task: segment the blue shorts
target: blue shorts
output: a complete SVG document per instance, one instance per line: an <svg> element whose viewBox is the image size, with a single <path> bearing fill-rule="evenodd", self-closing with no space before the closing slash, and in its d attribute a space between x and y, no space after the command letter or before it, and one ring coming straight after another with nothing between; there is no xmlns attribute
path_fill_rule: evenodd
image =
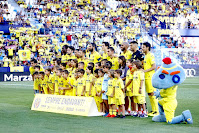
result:
<svg viewBox="0 0 199 133"><path fill-rule="evenodd" d="M39 94L39 90L34 90L34 94Z"/></svg>

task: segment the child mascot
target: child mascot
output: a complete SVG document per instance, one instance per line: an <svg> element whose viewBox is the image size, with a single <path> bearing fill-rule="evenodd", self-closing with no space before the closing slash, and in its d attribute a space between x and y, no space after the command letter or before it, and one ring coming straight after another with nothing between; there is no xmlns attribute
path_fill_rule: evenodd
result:
<svg viewBox="0 0 199 133"><path fill-rule="evenodd" d="M169 57L167 57L163 59L163 63L161 67L156 71L152 78L152 83L153 87L157 88L157 90L158 91L154 92L154 96L159 97L163 98L162 99L158 101L159 109L159 115L153 117L152 120L156 122L166 122L169 124L173 124L180 123L185 121L188 124L192 124L193 122L192 116L190 111L189 110L183 111L181 115L174 117L175 110L177 106L176 93L179 84L181 84L186 79L186 75L185 72L182 67L178 65L175 63L173 63Z"/></svg>

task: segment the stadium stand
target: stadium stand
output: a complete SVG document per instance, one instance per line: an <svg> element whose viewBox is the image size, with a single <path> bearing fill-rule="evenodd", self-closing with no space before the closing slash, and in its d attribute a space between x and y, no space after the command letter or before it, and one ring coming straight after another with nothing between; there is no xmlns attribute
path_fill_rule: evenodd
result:
<svg viewBox="0 0 199 133"><path fill-rule="evenodd" d="M102 1L92 2L89 3L85 1L53 1L41 0L29 2L21 0L15 0L23 11L19 12L6 1L1 1L1 21L8 21L10 25L10 35L1 34L0 38L1 54L0 58L1 62L1 66L7 66L30 65L29 62L30 58L35 58L42 62L45 67L55 57L61 58L61 49L64 44L75 46L76 49L80 47L86 49L88 42L95 42L100 52L102 41L109 41L115 48L118 55L120 52L119 46L122 42L135 40L139 42L139 46L145 41L151 40L155 53L157 61L158 62L165 56L170 54L169 52L165 53L165 48L179 49L180 48L184 49L189 48L197 49L196 41L192 43L175 32L176 30L181 28L186 29L197 29L199 24L198 6L198 2L194 1L191 3L187 3L183 1L176 2L164 1L134 1L126 2L114 1L114 0L106 2ZM20 50L24 50L27 52L28 58L20 59ZM198 55L196 50L191 60L196 59L192 62L198 63ZM183 52L177 55L180 61L187 55ZM111 2L116 7L115 10L110 8Z"/></svg>

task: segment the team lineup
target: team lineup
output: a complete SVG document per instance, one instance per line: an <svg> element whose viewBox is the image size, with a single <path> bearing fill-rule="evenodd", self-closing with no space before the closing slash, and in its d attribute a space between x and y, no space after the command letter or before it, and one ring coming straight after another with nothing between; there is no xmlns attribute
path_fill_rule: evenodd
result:
<svg viewBox="0 0 199 133"><path fill-rule="evenodd" d="M159 87L154 88L152 84L152 78L156 69L155 59L154 55L150 52L151 46L148 42L142 43L141 52L138 48L138 44L136 41L132 41L130 45L125 41L121 46L121 51L119 58L115 53L115 48L110 46L108 42L103 42L102 49L103 53L101 55L97 50L95 44L89 44L87 49L75 49L74 47L65 45L62 48L62 56L61 60L54 58L52 64L54 66L43 69L43 67L37 64L37 60L32 59L31 62L30 72L34 80L34 93L49 94L71 96L78 96L93 97L96 103L99 112L103 112L105 117L118 118L125 118L125 115L129 115L136 117L144 118L149 116L153 116L153 121L164 122L172 124L179 123L185 121L191 125L192 121L191 112L185 112L181 118L180 122L175 122L173 121L175 109L177 105L173 108L167 104L174 99L176 99L176 91L167 91L161 90L159 95L155 89ZM161 108L157 98L160 94L163 99L167 98L166 105L168 106ZM146 92L148 94L152 110L148 113L146 106ZM163 75L168 74L162 71ZM160 76L159 76L160 79L165 79ZM173 82L177 85L179 82ZM173 104L172 101L169 105ZM187 121L188 118L191 121ZM166 115L163 113L166 112ZM168 101L168 97L170 97Z"/></svg>

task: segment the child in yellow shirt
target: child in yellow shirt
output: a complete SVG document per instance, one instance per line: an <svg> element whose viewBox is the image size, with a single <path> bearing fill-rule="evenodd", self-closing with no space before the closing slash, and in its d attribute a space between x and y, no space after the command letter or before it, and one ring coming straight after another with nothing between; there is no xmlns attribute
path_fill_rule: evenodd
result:
<svg viewBox="0 0 199 133"><path fill-rule="evenodd" d="M104 73L102 69L96 69L94 72L94 76L96 77L95 86L95 90L96 94L95 95L95 100L98 107L99 105L98 110L101 112L103 112L103 106L102 91L102 86Z"/></svg>
<svg viewBox="0 0 199 133"><path fill-rule="evenodd" d="M71 64L72 59L69 59L67 63L67 67L66 65L67 69L65 70L68 70L69 74L69 77L71 77L73 68L72 63Z"/></svg>
<svg viewBox="0 0 199 133"><path fill-rule="evenodd" d="M44 91L45 88L46 89L46 83L44 79L45 75L45 74L42 70L40 73L39 71L39 76L40 82L39 86L40 88L40 92L43 94L45 94ZM46 90L45 90L45 91L46 91Z"/></svg>
<svg viewBox="0 0 199 133"><path fill-rule="evenodd" d="M54 83L55 93L53 94L58 95L59 95L59 88L58 90L59 84L58 83L58 79L57 72L59 68L60 70L60 66L58 65L57 65L53 67L53 75Z"/></svg>
<svg viewBox="0 0 199 133"><path fill-rule="evenodd" d="M47 68L46 70L45 68L45 78L47 79L45 79L47 83L47 89L49 94L54 94L55 89L54 84L55 86L55 82L52 74L51 73L51 68Z"/></svg>
<svg viewBox="0 0 199 133"><path fill-rule="evenodd" d="M72 59L71 61L72 69L70 75L71 73L70 77L73 77L76 69L78 68L78 63L77 59Z"/></svg>
<svg viewBox="0 0 199 133"><path fill-rule="evenodd" d="M132 91L133 79L133 74L130 69L127 70L126 79L125 87L126 93L126 97L127 95L130 99L131 103L131 111L132 109L131 115L134 116L135 115L136 117L137 113L135 110L136 110L136 105L138 104L134 103L133 97L134 99ZM132 67L133 59L131 59L127 60L127 63L126 63L128 67Z"/></svg>
<svg viewBox="0 0 199 133"><path fill-rule="evenodd" d="M81 70L78 70L78 76L77 83L76 96L85 96L86 82L86 80L83 76L85 72L83 69L79 69Z"/></svg>
<svg viewBox="0 0 199 133"><path fill-rule="evenodd" d="M114 83L115 93L116 103L118 107L118 116L117 114L116 118L125 118L125 108L124 103L125 105L125 101L124 98L125 100L124 93L124 83L122 79L120 77L122 74L122 70L118 70L120 69L116 70L115 71L114 75L115 79L115 85ZM122 116L120 116L120 112L122 112Z"/></svg>
<svg viewBox="0 0 199 133"><path fill-rule="evenodd" d="M40 91L39 88L40 90L39 85L39 81L40 83L39 77L39 73L38 72L34 72L33 74L34 80L34 95L41 93L40 92Z"/></svg>
<svg viewBox="0 0 199 133"><path fill-rule="evenodd" d="M145 103L146 103L145 96L145 76L143 71L142 70L142 65L141 61L137 61L139 60L133 62L133 66L132 66L135 71L134 70L133 77L133 84L132 91L134 99L134 103L137 103L138 105L138 115L136 115L142 118L148 117L146 112L146 108ZM141 109L143 109L143 114L141 110Z"/></svg>
<svg viewBox="0 0 199 133"><path fill-rule="evenodd" d="M77 84L78 74L78 70L76 70L74 76L74 78L70 78L70 82L68 82L72 85L73 89L73 96L76 96Z"/></svg>
<svg viewBox="0 0 199 133"><path fill-rule="evenodd" d="M109 110L109 114L105 117L116 117L116 108L115 104L116 104L115 96L115 92L114 83L115 85L114 79L115 81L114 76L114 71L112 68L108 73L108 75L110 79L108 81L108 90L106 94L108 97Z"/></svg>
<svg viewBox="0 0 199 133"><path fill-rule="evenodd" d="M92 66L88 66L86 69L87 76L86 81L86 91L85 96L87 97L91 97L92 95L93 80L94 76L93 75L93 67Z"/></svg>
<svg viewBox="0 0 199 133"><path fill-rule="evenodd" d="M68 96L73 96L73 88L71 84L70 83L70 79L72 79L68 77L69 73L67 70L63 70L65 71L62 71L63 83L63 87L59 87L60 90L64 90L65 91L65 95Z"/></svg>
<svg viewBox="0 0 199 133"><path fill-rule="evenodd" d="M56 77L55 84L56 82L57 86L55 86L55 92L57 93L57 89L58 91L59 96L60 95L64 95L64 91L59 89L62 87L63 87L63 83L62 70L63 69L59 68L56 73ZM58 94L56 94L56 95L57 95Z"/></svg>

